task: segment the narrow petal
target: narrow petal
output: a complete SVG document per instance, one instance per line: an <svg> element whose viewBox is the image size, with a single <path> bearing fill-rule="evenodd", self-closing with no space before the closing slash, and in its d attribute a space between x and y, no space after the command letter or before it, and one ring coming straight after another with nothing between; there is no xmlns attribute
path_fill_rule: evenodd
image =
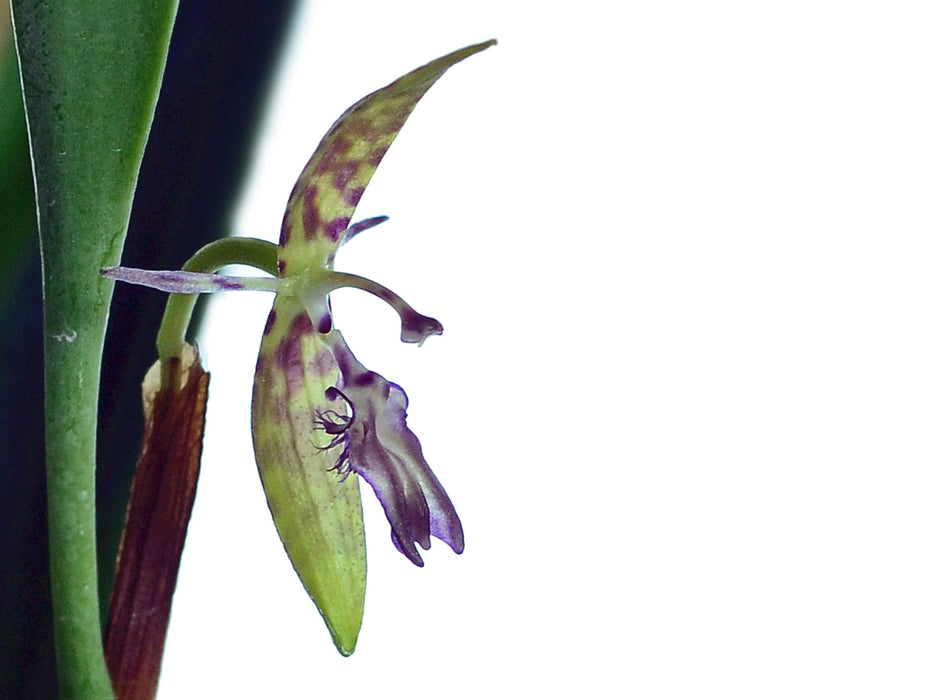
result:
<svg viewBox="0 0 933 700"><path fill-rule="evenodd" d="M171 293L194 294L229 291L262 291L277 292L282 284L277 278L255 277L236 277L202 272L163 270L149 270L118 266L101 268L101 275L109 279L144 286Z"/></svg>
<svg viewBox="0 0 933 700"><path fill-rule="evenodd" d="M340 244L344 245L357 235L386 221L390 217L384 216L371 217L355 223L349 226Z"/></svg>
<svg viewBox="0 0 933 700"><path fill-rule="evenodd" d="M338 419L347 408L325 398L326 390L340 381L338 368L331 351L295 297L276 296L261 343L254 386L252 427L256 458L267 501L280 537L299 577L327 624L337 649L346 656L354 650L361 623L366 575L366 557L359 484L355 474L336 474L334 450L328 448L330 436L323 426Z"/></svg>
<svg viewBox="0 0 933 700"><path fill-rule="evenodd" d="M312 282L304 287L294 286L294 290L301 300L313 320L321 313L320 308L329 309L326 295L335 289L343 287L353 287L370 293L388 304L398 313L401 323L401 342L423 344L428 337L443 334L443 326L437 319L418 313L396 293L382 285L367 278L347 273L328 271L316 280L310 276L305 277Z"/></svg>

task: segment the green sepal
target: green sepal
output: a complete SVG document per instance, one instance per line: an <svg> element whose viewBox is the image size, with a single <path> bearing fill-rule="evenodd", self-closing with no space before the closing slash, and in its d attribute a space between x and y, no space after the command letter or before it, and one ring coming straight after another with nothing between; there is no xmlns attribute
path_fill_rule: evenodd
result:
<svg viewBox="0 0 933 700"><path fill-rule="evenodd" d="M298 270L332 266L334 254L343 241L350 220L363 193L380 162L420 99L447 69L466 58L495 44L494 39L450 53L408 73L392 83L368 95L349 108L332 126L301 173L290 196L282 226L279 255L280 275L294 274Z"/></svg>
<svg viewBox="0 0 933 700"><path fill-rule="evenodd" d="M319 415L334 405L325 398L325 389L338 383L338 368L329 347L312 327L305 310L295 297L276 295L261 344L253 392L252 429L257 465L275 525L296 572L325 621L337 648L345 657L354 651L361 624L366 581L366 553L358 477L353 473L340 476L333 471L334 455L324 448L329 440L326 432L315 427Z"/></svg>

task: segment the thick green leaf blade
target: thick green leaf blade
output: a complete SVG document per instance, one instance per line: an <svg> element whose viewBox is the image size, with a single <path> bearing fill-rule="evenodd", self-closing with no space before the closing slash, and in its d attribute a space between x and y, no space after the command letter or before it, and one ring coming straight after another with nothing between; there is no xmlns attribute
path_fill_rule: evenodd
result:
<svg viewBox="0 0 933 700"><path fill-rule="evenodd" d="M141 157L152 118L177 3L173 0L129 4L113 0L90 3L40 3L12 0L13 18L29 130L43 262L46 387L46 445L49 515L51 582L60 691L63 697L110 697L111 689L102 655L97 580L95 530L95 439L100 359L112 286L97 275L100 267L119 263Z"/></svg>

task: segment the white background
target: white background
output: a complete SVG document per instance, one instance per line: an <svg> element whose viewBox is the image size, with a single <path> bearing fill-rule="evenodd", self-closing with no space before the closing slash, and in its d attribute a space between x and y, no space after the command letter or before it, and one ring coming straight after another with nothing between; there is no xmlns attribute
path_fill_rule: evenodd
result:
<svg viewBox="0 0 933 700"><path fill-rule="evenodd" d="M355 656L340 658L276 537L252 457L249 424L250 384L269 295L217 296L200 340L213 381L203 468L169 632L160 698L262 697L930 698L933 694L933 332L933 198L933 48L926 2L446 2L318 0L301 12L255 157L255 172L235 224L236 233L275 239L290 186L331 122L359 97L449 50L496 36L501 44L451 69L418 106L362 199L357 218L388 213L392 219L341 250L337 268L373 277L446 326L421 349L398 343L398 318L382 303L354 290L334 295L336 320L363 364L407 388L410 424L464 521L467 551L459 558L438 541L420 571L393 548L381 507L364 484L370 565L364 624Z"/></svg>

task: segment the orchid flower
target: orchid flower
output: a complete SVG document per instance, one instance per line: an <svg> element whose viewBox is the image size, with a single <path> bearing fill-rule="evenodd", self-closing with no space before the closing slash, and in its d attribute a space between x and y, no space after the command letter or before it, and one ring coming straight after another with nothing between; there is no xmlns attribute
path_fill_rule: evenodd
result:
<svg viewBox="0 0 933 700"><path fill-rule="evenodd" d="M444 330L438 321L417 312L393 292L368 279L333 270L336 251L357 234L385 220L384 216L350 224L354 211L380 161L419 100L449 67L495 43L494 39L458 50L411 72L353 105L332 125L300 175L289 198L274 256L268 251L272 244L241 238L239 253L207 255L178 272L106 267L104 276L182 294L235 290L271 291L276 294L262 336L253 388L252 433L256 459L267 501L280 537L298 575L323 616L338 649L347 656L354 650L362 618L366 570L366 555L358 476L371 485L387 516L395 547L417 566L424 565L418 547L428 549L434 536L460 554L465 546L462 527L451 500L427 464L419 440L406 424L407 397L402 388L361 365L333 324L329 293L340 286L366 290L391 305L401 317L401 341L419 344ZM270 278L231 277L215 274L222 265L250 261L274 275ZM194 297L178 322L183 330L160 337L160 358L178 353ZM223 241L210 244L220 251Z"/></svg>

